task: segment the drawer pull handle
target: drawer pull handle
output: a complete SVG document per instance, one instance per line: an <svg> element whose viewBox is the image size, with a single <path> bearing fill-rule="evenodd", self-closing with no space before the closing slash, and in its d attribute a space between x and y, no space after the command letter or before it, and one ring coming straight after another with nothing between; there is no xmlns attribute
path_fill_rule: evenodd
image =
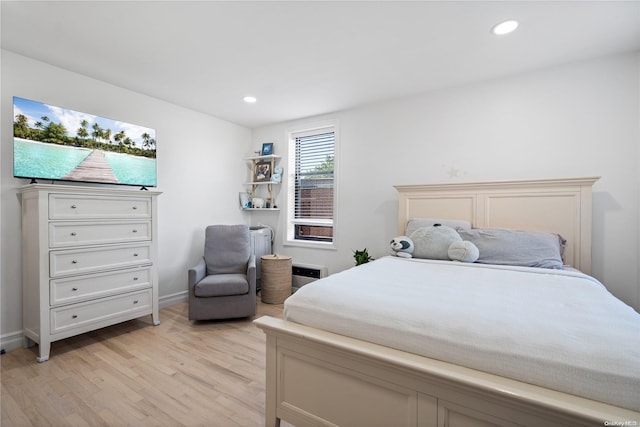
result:
<svg viewBox="0 0 640 427"><path fill-rule="evenodd" d="M139 301L138 300L134 300L133 302L134 304L138 304Z"/></svg>
<svg viewBox="0 0 640 427"><path fill-rule="evenodd" d="M139 255L136 253L134 253L133 256L136 257Z"/></svg>
<svg viewBox="0 0 640 427"><path fill-rule="evenodd" d="M76 232L71 232L70 235L72 236L76 236Z"/></svg>
<svg viewBox="0 0 640 427"><path fill-rule="evenodd" d="M76 260L72 260L72 264L76 264L79 262Z"/></svg>
<svg viewBox="0 0 640 427"><path fill-rule="evenodd" d="M133 206L132 208L133 210L137 210L137 206Z"/></svg>
<svg viewBox="0 0 640 427"><path fill-rule="evenodd" d="M133 281L137 281L138 279L138 277L133 277Z"/></svg>
<svg viewBox="0 0 640 427"><path fill-rule="evenodd" d="M78 288L77 287L73 287L72 290L73 291L78 291Z"/></svg>
<svg viewBox="0 0 640 427"><path fill-rule="evenodd" d="M72 315L73 320L74 319L78 318L78 315L74 315L76 314Z"/></svg>
<svg viewBox="0 0 640 427"><path fill-rule="evenodd" d="M71 204L71 209L76 209L77 207L74 203L72 206Z"/></svg>
<svg viewBox="0 0 640 427"><path fill-rule="evenodd" d="M133 229L132 231L133 233L137 233L137 229Z"/></svg>

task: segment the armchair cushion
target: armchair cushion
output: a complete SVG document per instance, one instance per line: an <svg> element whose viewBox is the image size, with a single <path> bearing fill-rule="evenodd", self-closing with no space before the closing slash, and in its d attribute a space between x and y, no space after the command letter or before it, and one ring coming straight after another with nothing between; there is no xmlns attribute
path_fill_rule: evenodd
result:
<svg viewBox="0 0 640 427"><path fill-rule="evenodd" d="M209 275L204 278L195 285L194 294L197 297L213 297L248 294L249 290L249 285L246 274L218 274L216 275Z"/></svg>
<svg viewBox="0 0 640 427"><path fill-rule="evenodd" d="M207 275L224 274L246 274L247 270L247 264L249 260L251 252L250 243L250 234L249 227L245 225L217 225L206 227L204 259L207 267Z"/></svg>

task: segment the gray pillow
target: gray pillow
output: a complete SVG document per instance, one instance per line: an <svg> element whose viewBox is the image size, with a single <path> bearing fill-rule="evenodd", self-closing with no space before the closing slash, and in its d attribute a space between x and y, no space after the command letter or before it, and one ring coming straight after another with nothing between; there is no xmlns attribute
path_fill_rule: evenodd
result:
<svg viewBox="0 0 640 427"><path fill-rule="evenodd" d="M565 241L560 235L546 232L502 229L480 228L482 229L461 229L457 230L462 238L475 244L479 251L479 257L476 262L481 263L557 269L563 269L562 253Z"/></svg>
<svg viewBox="0 0 640 427"><path fill-rule="evenodd" d="M444 226L450 227L454 229L471 229L471 223L467 221L461 220L442 219L432 218L412 218L407 221L405 233L406 236L409 236L417 230L423 227L430 227L436 224L440 224Z"/></svg>

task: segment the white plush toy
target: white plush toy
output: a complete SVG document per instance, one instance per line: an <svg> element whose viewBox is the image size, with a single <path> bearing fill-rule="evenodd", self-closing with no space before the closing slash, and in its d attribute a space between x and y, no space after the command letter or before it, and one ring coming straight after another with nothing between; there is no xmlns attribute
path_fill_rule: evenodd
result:
<svg viewBox="0 0 640 427"><path fill-rule="evenodd" d="M479 256L479 251L475 244L468 241L464 241L455 229L439 224L435 224L430 227L422 227L413 232L410 237L414 244L413 257L420 258L442 260L452 260L466 262L475 262Z"/></svg>
<svg viewBox="0 0 640 427"><path fill-rule="evenodd" d="M392 239L390 243L390 247L392 250L394 255L405 258L412 258L412 254L414 249L414 244L412 240L406 236L399 236Z"/></svg>

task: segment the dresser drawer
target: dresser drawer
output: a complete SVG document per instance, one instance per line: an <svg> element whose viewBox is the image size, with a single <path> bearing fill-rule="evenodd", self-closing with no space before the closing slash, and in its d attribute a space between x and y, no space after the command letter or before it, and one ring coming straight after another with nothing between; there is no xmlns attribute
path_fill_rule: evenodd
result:
<svg viewBox="0 0 640 427"><path fill-rule="evenodd" d="M151 246L148 244L141 244L137 245L131 244L132 245L110 246L95 248L50 251L50 277L54 278L64 276L105 271L117 269L151 264Z"/></svg>
<svg viewBox="0 0 640 427"><path fill-rule="evenodd" d="M111 320L125 320L143 315L151 312L152 296L152 289L144 290L82 303L56 308L50 309L50 326L52 334L64 332L71 329L82 328L92 324L105 323Z"/></svg>
<svg viewBox="0 0 640 427"><path fill-rule="evenodd" d="M147 221L128 221L126 222L95 222L91 223L83 222L55 222L49 224L49 243L51 248L112 243L122 243L138 241L147 241L151 240L151 222Z"/></svg>
<svg viewBox="0 0 640 427"><path fill-rule="evenodd" d="M145 197L89 196L66 194L49 194L49 219L100 219L123 218L151 218L151 198Z"/></svg>
<svg viewBox="0 0 640 427"><path fill-rule="evenodd" d="M73 303L107 296L151 287L151 273L150 268L140 268L125 271L121 271L56 279L50 281L50 303L52 306Z"/></svg>

